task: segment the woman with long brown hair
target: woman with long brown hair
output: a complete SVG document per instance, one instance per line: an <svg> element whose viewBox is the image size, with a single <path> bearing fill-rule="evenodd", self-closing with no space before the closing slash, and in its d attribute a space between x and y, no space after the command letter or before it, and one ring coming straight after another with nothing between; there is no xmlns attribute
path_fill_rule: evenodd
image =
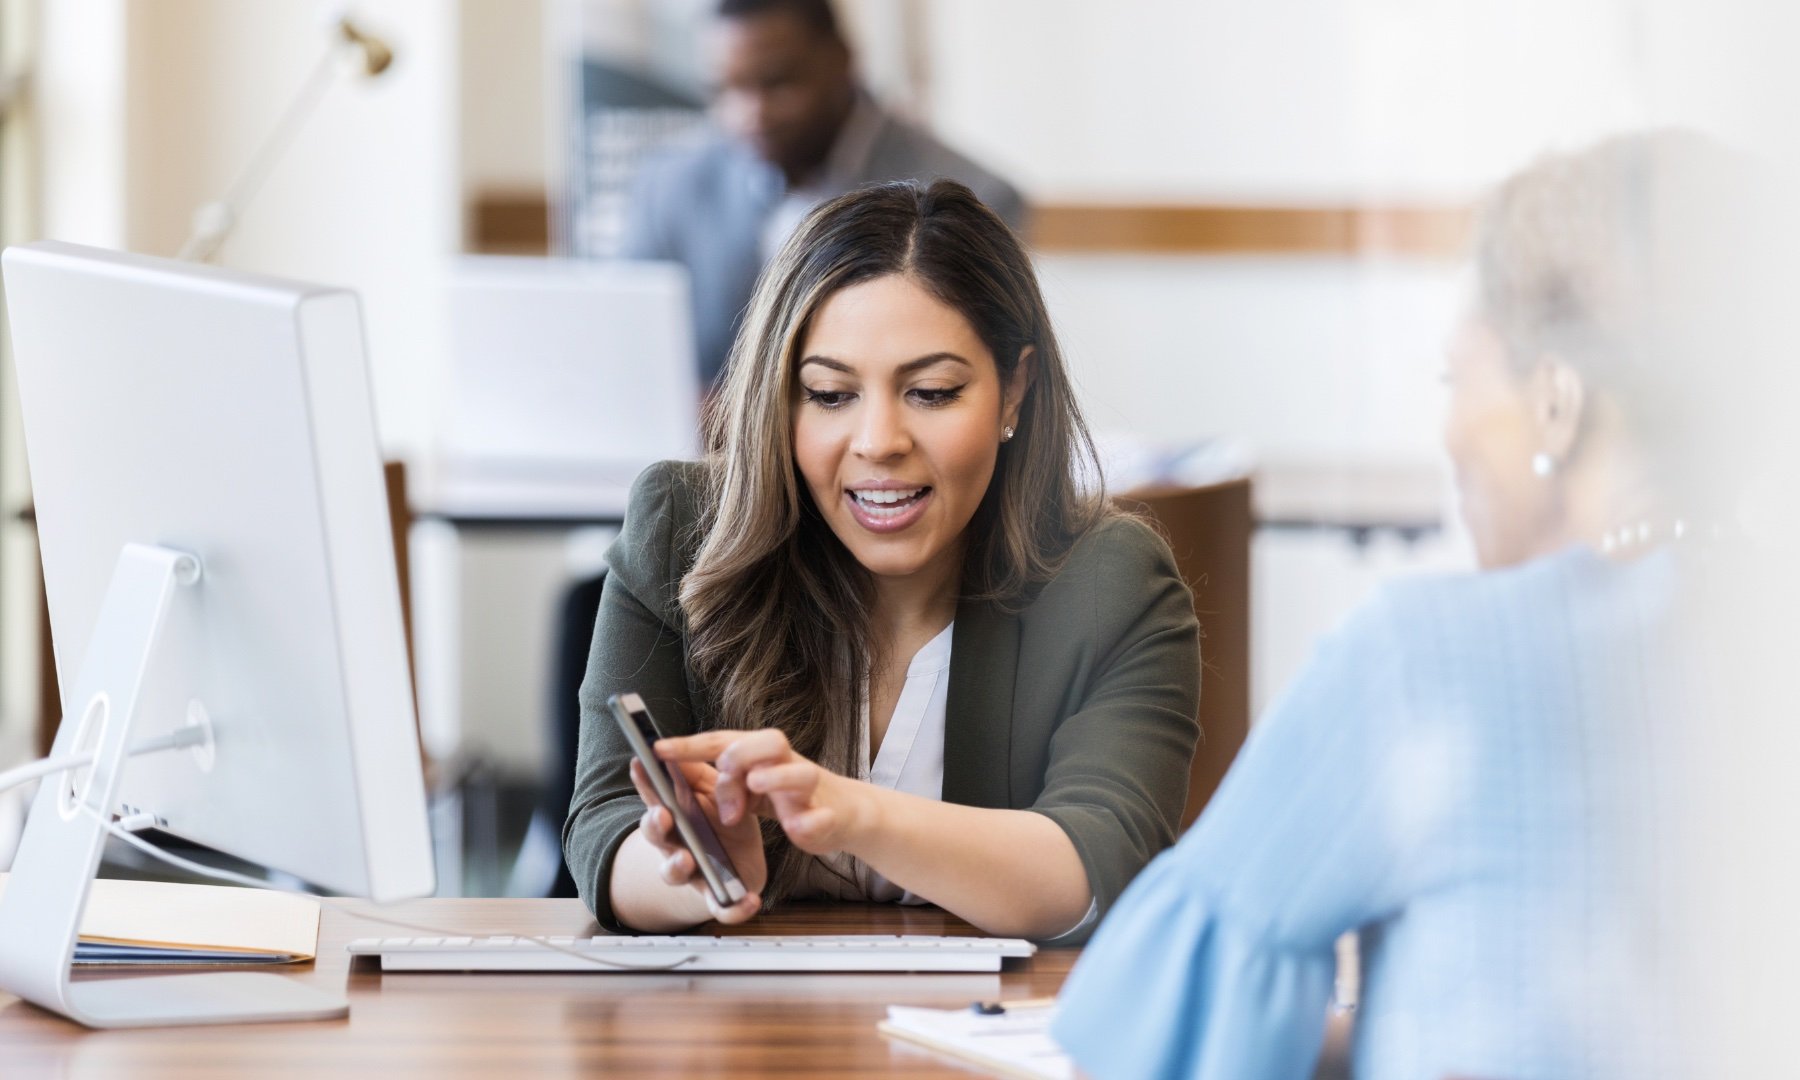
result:
<svg viewBox="0 0 1800 1080"><path fill-rule="evenodd" d="M815 209L763 276L708 419L705 461L657 465L639 478L611 561L581 700L583 719L575 795L564 831L566 857L582 896L603 924L662 933L712 918L737 923L784 897L934 902L992 933L1077 941L1150 858L1174 840L1195 742L1200 650L1192 603L1165 543L1143 523L1111 511L1081 475L1098 471L1028 256L1007 226L959 183L864 188ZM686 775L751 894L728 908L714 902L604 707L609 695L638 692L668 735L655 750Z"/></svg>

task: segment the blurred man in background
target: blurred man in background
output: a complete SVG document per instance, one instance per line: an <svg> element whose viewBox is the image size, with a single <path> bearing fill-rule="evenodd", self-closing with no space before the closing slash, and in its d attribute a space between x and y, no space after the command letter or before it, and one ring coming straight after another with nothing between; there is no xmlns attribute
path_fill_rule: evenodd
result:
<svg viewBox="0 0 1800 1080"><path fill-rule="evenodd" d="M758 274L805 214L819 202L872 182L949 177L963 182L1017 230L1025 212L1017 190L922 130L884 111L858 83L852 52L828 0L718 0L709 43L709 65L716 83L715 110L722 129L717 137L651 161L638 178L627 214L623 254L628 258L674 260L686 265L692 278L696 342L703 386L716 382Z"/></svg>

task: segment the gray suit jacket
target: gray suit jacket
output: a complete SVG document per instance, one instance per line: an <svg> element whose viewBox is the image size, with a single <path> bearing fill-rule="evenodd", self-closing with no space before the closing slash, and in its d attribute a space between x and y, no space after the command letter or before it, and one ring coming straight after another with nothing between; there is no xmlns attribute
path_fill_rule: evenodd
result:
<svg viewBox="0 0 1800 1080"><path fill-rule="evenodd" d="M1141 868L1175 840L1198 736L1199 640L1192 599L1162 538L1136 519L1120 518L1102 524L1076 543L1062 571L1017 615L971 600L960 603L954 625L946 722L942 798L968 806L1033 810L1063 827L1079 854L1102 917ZM666 735L688 734L709 726L710 694L689 668L677 590L696 553L695 519L703 465L664 463L647 470L635 484L624 529L614 546L585 681L579 691L582 716L575 792L563 833L566 859L580 894L602 924L620 930L610 911L609 888L615 854L644 811L627 774L631 752L604 705L609 695L633 690L643 697Z"/></svg>
<svg viewBox="0 0 1800 1080"><path fill-rule="evenodd" d="M733 140L721 136L650 160L636 178L626 218L622 252L626 258L678 261L686 266L691 276L694 328L702 385L710 385L722 370L740 319L762 267L762 230L783 194L768 182L768 166ZM963 182L1015 229L1023 227L1024 205L1016 189L920 129L883 112L861 172L843 190L877 182L947 178Z"/></svg>

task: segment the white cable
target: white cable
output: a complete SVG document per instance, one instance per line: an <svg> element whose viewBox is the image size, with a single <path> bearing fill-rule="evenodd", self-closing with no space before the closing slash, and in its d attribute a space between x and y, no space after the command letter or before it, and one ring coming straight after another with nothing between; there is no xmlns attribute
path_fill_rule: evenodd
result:
<svg viewBox="0 0 1800 1080"><path fill-rule="evenodd" d="M171 853L138 837L84 803L80 810L100 824L108 833L150 856L193 874L248 887L317 899L314 894L284 887L228 870L206 866ZM604 967L632 971L659 972L674 970L698 959L697 955L691 954L662 965L638 965L609 960L557 944L541 936L514 933L509 936ZM468 937L467 931L446 929L348 909L339 908L348 917L446 937Z"/></svg>
<svg viewBox="0 0 1800 1080"><path fill-rule="evenodd" d="M206 728L194 724L190 724L161 735L137 742L128 749L127 756L132 757L165 750L185 748L203 744L208 737Z"/></svg>
<svg viewBox="0 0 1800 1080"><path fill-rule="evenodd" d="M46 775L93 764L96 755L92 752L82 754L69 755L42 759L24 764L0 773L0 793Z"/></svg>
<svg viewBox="0 0 1800 1080"><path fill-rule="evenodd" d="M47 775L92 765L96 758L96 751L37 760L0 773L0 793ZM204 740L204 729L196 726L179 728L170 733L134 744L128 751L128 756L133 756L194 745Z"/></svg>

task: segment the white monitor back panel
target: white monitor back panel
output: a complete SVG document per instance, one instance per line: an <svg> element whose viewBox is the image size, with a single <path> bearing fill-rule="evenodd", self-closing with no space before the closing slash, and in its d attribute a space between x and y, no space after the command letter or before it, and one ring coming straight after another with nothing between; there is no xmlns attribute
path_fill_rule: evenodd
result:
<svg viewBox="0 0 1800 1080"><path fill-rule="evenodd" d="M432 867L392 544L356 297L345 292L49 242L7 251L5 277L59 678L70 686L121 547L132 540L198 554L205 575L172 609L139 737L181 725L192 703L201 702L217 732L210 769L185 752L134 759L126 768L122 804L155 814L175 833L341 891L386 897L420 894L432 889Z"/></svg>

